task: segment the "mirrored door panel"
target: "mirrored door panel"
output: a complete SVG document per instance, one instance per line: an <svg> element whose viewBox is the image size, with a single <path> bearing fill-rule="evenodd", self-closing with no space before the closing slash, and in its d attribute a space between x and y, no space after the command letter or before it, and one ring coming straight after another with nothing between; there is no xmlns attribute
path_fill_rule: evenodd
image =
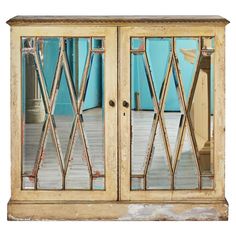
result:
<svg viewBox="0 0 236 236"><path fill-rule="evenodd" d="M125 200L167 200L204 197L211 193L214 188L214 157L213 153L214 137L214 71L215 37L207 35L203 36L197 29L192 29L192 35L186 34L186 36L179 35L171 36L169 28L153 27L142 29L138 27L134 28L127 27L122 30L121 44L120 48L121 52L120 60L121 65L120 86L121 108L120 119L121 125L120 129L121 143L121 198Z"/></svg>
<svg viewBox="0 0 236 236"><path fill-rule="evenodd" d="M105 36L67 37L30 37L26 36L21 38L22 100L22 175L22 190L51 190L106 191L116 187L116 175L111 176L112 170L116 168L116 131L117 127L116 120L116 95L113 91L116 86L116 71L105 69L107 63L116 57L116 51L112 52L107 44ZM114 102L114 107L109 104L110 100ZM105 145L112 142L109 148ZM109 121L111 125L104 125ZM109 137L110 141L105 140Z"/></svg>
<svg viewBox="0 0 236 236"><path fill-rule="evenodd" d="M213 139L213 117L214 113L213 104L213 83L214 77L212 61L214 50L214 37L130 37L130 67L131 105L130 109L131 115L131 129L130 186L131 190L136 190L209 189L213 188L213 155L212 151Z"/></svg>

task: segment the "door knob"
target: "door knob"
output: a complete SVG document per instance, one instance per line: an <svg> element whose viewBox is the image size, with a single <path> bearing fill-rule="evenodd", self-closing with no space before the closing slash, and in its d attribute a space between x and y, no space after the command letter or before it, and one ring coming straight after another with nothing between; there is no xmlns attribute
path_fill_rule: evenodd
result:
<svg viewBox="0 0 236 236"><path fill-rule="evenodd" d="M123 106L127 108L129 107L129 103L127 101L123 101Z"/></svg>
<svg viewBox="0 0 236 236"><path fill-rule="evenodd" d="M109 103L110 106L113 107L115 106L115 102L112 100L110 100Z"/></svg>

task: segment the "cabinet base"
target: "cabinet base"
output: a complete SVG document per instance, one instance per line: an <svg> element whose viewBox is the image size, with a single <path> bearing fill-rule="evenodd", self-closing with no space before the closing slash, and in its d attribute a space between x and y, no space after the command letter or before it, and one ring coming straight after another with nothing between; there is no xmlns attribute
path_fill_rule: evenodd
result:
<svg viewBox="0 0 236 236"><path fill-rule="evenodd" d="M110 202L92 202L70 201L16 201L10 200L8 204L8 220L128 220L142 221L146 220L150 221L163 220L177 221L188 220L228 220L228 204L226 200L222 201L200 202L160 202L162 203L154 202L138 202L132 203L128 201Z"/></svg>

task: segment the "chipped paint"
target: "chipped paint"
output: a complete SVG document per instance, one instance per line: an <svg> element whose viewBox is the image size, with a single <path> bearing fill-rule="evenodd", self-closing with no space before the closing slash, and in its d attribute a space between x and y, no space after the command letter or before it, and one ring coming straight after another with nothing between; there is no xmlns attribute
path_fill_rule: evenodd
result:
<svg viewBox="0 0 236 236"><path fill-rule="evenodd" d="M119 220L173 220L177 221L188 220L221 220L222 218L221 214L220 213L216 208L212 207L190 207L190 209L186 210L185 210L183 206L181 207L180 205L180 211L176 211L176 206L171 204L156 205L152 204L130 204L128 208L128 214L125 216L119 218Z"/></svg>
<svg viewBox="0 0 236 236"><path fill-rule="evenodd" d="M169 220L173 221L192 220L227 220L228 214L228 206L226 201L215 203L162 203L134 203L122 202L118 203L112 202L107 203L75 202L69 204L65 202L56 202L53 204L45 202L37 203L26 203L28 202L21 203L12 201L8 205L8 220L119 220L125 221L138 220L142 221L151 220Z"/></svg>

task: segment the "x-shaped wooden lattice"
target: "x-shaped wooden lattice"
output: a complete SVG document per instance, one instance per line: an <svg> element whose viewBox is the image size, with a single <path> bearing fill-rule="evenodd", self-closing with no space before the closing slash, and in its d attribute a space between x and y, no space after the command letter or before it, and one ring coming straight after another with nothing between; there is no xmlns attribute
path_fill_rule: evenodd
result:
<svg viewBox="0 0 236 236"><path fill-rule="evenodd" d="M65 189L65 180L72 152L75 139L76 131L79 130L82 141L84 154L87 163L90 180L90 189L93 189L93 179L97 177L96 172L94 175L91 161L89 157L87 145L82 122L82 105L85 98L86 90L89 78L89 73L92 63L93 53L103 53L104 49L92 49L92 38L89 38L89 49L85 67L82 78L78 100L76 98L76 94L75 89L71 75L66 52L66 41L62 36L60 39L60 48L56 68L50 95L48 95L44 76L42 68L42 63L38 51L39 38L34 37L33 42L33 46L29 44L25 51L34 55L35 68L36 70L39 83L46 113L46 118L44 122L40 139L39 147L32 174L30 177L34 179L34 188L38 189L38 175L39 169L44 157L44 150L46 145L48 132L50 128L53 141L56 149L57 155L62 177L62 189ZM61 150L54 117L54 112L57 94L60 86L61 75L63 67L65 72L67 84L69 91L72 105L75 115L66 152L65 157L63 162L63 155Z"/></svg>
<svg viewBox="0 0 236 236"><path fill-rule="evenodd" d="M46 113L46 117L41 134L39 147L35 163L31 177L33 176L36 190L38 185L38 172L43 159L47 136L50 127L52 137L56 150L62 176L62 188L65 189L65 180L75 139L76 131L79 130L83 145L84 153L88 168L90 179L90 189L93 189L93 179L98 176L93 173L91 161L89 157L82 121L81 107L85 97L93 53L103 53L103 50L92 50L90 37L89 50L83 75L79 95L77 101L76 94L71 74L65 49L65 39L60 37L60 49L56 68L50 95L48 95L41 63L37 48L39 39L36 36L33 41L35 45L24 49L34 55L35 68L37 73ZM202 59L206 52L202 47L202 38L198 38L199 46L199 51L192 85L190 91L188 102L186 103L185 94L175 49L175 38L171 38L171 52L169 57L168 66L163 85L160 101L159 103L156 94L151 71L146 50L146 37L144 40L144 44L143 48L136 50L131 50L132 53L140 53L144 55L144 62L150 91L154 106L154 110L155 114L153 119L151 133L149 139L146 159L144 169L144 173L142 176L144 179L144 187L146 190L147 182L147 176L148 170L154 149L153 148L157 129L159 122L165 147L168 166L171 176L171 188L174 189L174 177L177 165L183 145L186 129L188 126L198 172L198 188L201 189L201 172L199 164L199 160L196 140L192 123L190 117L190 111L193 100ZM75 115L69 140L64 161L57 133L56 125L54 117L54 112L57 94L59 89L62 69L64 67L67 83L73 108ZM182 119L182 124L179 128L179 137L177 141L177 146L173 164L171 155L170 146L166 130L165 121L163 117L165 100L167 96L168 86L171 75L171 70L175 70L176 74L176 81L175 82L176 88L184 115Z"/></svg>
<svg viewBox="0 0 236 236"><path fill-rule="evenodd" d="M200 169L199 160L198 150L193 126L191 120L190 116L190 112L194 96L198 78L200 70L200 65L203 58L205 56L208 54L207 49L202 47L202 37L198 37L198 47L199 51L196 64L195 70L193 76L193 81L190 89L190 93L189 98L187 103L186 101L185 94L180 71L178 63L178 59L176 54L175 45L176 40L173 36L171 39L171 51L169 57L168 65L163 84L160 100L160 102L158 102L153 81L153 78L149 63L148 58L146 51L146 38L143 38L144 44L137 49L131 49L131 53L136 54L140 54L144 56L144 64L148 82L150 93L153 101L154 107L154 116L152 124L151 132L148 143L146 159L144 165L144 171L142 175L138 175L134 177L144 178L144 189L147 189L147 175L151 160L154 150L154 143L158 125L160 122L160 128L162 132L162 136L164 143L166 152L166 156L169 170L171 177L171 189L175 189L175 176L177 165L180 155L184 141L186 130L188 127L190 136L196 164L197 168L198 176L198 188L201 189L201 178L202 174ZM166 129L165 120L163 117L165 100L166 100L168 88L171 76L171 71L176 71L176 76L174 77L176 89L179 97L180 106L183 110L182 125L179 127L177 144L176 153L174 153L174 160L172 163L173 153L171 156L170 145Z"/></svg>

